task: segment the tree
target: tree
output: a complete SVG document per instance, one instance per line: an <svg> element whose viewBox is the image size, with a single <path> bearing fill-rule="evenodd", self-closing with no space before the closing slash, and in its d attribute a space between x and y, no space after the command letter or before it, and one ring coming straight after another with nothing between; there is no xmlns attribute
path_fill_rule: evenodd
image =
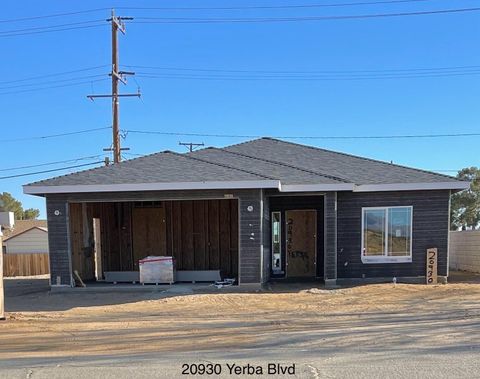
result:
<svg viewBox="0 0 480 379"><path fill-rule="evenodd" d="M23 218L27 220L33 219L37 219L40 215L40 211L38 209L30 208L25 210L24 209Z"/></svg>
<svg viewBox="0 0 480 379"><path fill-rule="evenodd" d="M2 192L4 193L0 193L0 211L9 211L14 213L16 220L35 219L39 217L40 211L36 209L31 208L24 211L23 207L21 202L15 199L11 194L7 192Z"/></svg>
<svg viewBox="0 0 480 379"><path fill-rule="evenodd" d="M466 181L470 181L471 185L469 189L453 194L451 200L451 228L464 230L468 228L475 229L480 226L480 169L476 167L471 167L469 168L465 168L458 172L457 177L459 180Z"/></svg>

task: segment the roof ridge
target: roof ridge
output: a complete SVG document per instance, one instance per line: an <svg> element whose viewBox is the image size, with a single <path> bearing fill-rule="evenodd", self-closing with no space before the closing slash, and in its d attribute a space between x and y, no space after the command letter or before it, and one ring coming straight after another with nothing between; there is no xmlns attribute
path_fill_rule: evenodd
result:
<svg viewBox="0 0 480 379"><path fill-rule="evenodd" d="M438 173L422 169L407 166L393 163L390 163L372 158L364 157L347 153L321 148L314 146L306 145L294 142L288 141L283 140L270 137L265 137L261 138L293 145L311 149L314 150L319 150L340 155L356 158L369 161L383 164L389 166L394 166L398 167L412 170L426 173L434 175L451 179L459 180L452 176Z"/></svg>
<svg viewBox="0 0 480 379"><path fill-rule="evenodd" d="M295 169L304 172L309 173L320 176L335 180L340 181L347 183L351 183L349 181L343 178L318 172L312 170L301 168L297 166L280 162L273 160L262 158L255 157L244 153L235 152L227 150L225 149L227 148L215 148L215 149L242 156L270 163Z"/></svg>
<svg viewBox="0 0 480 379"><path fill-rule="evenodd" d="M253 175L267 179L272 180L278 180L278 178L276 178L260 174L255 173L250 171L237 168L228 165L210 161L192 156L188 154L183 154L171 151L169 151L169 153L180 156L195 160L217 166L235 170L239 171Z"/></svg>

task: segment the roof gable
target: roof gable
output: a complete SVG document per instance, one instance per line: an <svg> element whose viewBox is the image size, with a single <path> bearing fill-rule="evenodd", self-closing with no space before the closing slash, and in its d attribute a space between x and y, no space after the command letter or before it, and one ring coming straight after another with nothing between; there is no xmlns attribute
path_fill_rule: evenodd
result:
<svg viewBox="0 0 480 379"><path fill-rule="evenodd" d="M3 241L6 241L26 232L27 232L33 229L38 229L48 233L47 224L47 220L16 220L14 228L10 229L4 229L3 232L4 236Z"/></svg>

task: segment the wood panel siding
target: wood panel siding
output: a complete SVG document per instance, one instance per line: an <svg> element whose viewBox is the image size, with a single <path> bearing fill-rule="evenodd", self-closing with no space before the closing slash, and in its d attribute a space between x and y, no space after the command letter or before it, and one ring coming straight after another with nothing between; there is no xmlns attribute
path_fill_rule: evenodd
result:
<svg viewBox="0 0 480 379"><path fill-rule="evenodd" d="M92 230L91 240L93 244L93 218L100 218L103 268L106 271L127 271L138 270L138 261L148 255L170 255L176 258L177 270L220 270L223 277L238 277L238 200L206 200L166 201L152 205L132 202L110 203L87 203L87 221L91 227L84 228L81 203L70 203L71 220L70 222L73 269L78 270L81 277L87 280L93 279L94 271L90 272L90 264L94 268L94 259L85 255L84 230Z"/></svg>
<svg viewBox="0 0 480 379"><path fill-rule="evenodd" d="M425 276L426 248L434 247L438 248L438 273L443 276L447 275L448 222L449 202L449 191L400 191L398 192L357 193L338 192L338 236L337 261L338 278L373 278L377 277L390 278L394 276L399 277L410 277ZM391 206L413 206L412 263L385 263L363 264L361 260L361 229L362 207L388 207Z"/></svg>
<svg viewBox="0 0 480 379"><path fill-rule="evenodd" d="M133 260L133 266L135 270L139 270L138 261L148 256L164 256L167 254L166 235L165 209L160 207L147 207L149 208L134 207L132 217ZM122 227L121 240L128 238L129 233Z"/></svg>

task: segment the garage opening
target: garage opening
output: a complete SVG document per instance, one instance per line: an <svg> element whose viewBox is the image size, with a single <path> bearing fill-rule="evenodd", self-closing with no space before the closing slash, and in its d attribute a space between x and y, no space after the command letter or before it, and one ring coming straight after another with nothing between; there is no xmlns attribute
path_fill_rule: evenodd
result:
<svg viewBox="0 0 480 379"><path fill-rule="evenodd" d="M125 281L133 281L138 277L139 261L148 256L172 256L175 260L177 272L218 270L221 278L238 278L239 235L238 214L238 199L223 199L221 200L185 200L163 201L70 203L69 213L72 260L72 270L77 272L83 281L105 280L106 274L113 272L124 272Z"/></svg>

